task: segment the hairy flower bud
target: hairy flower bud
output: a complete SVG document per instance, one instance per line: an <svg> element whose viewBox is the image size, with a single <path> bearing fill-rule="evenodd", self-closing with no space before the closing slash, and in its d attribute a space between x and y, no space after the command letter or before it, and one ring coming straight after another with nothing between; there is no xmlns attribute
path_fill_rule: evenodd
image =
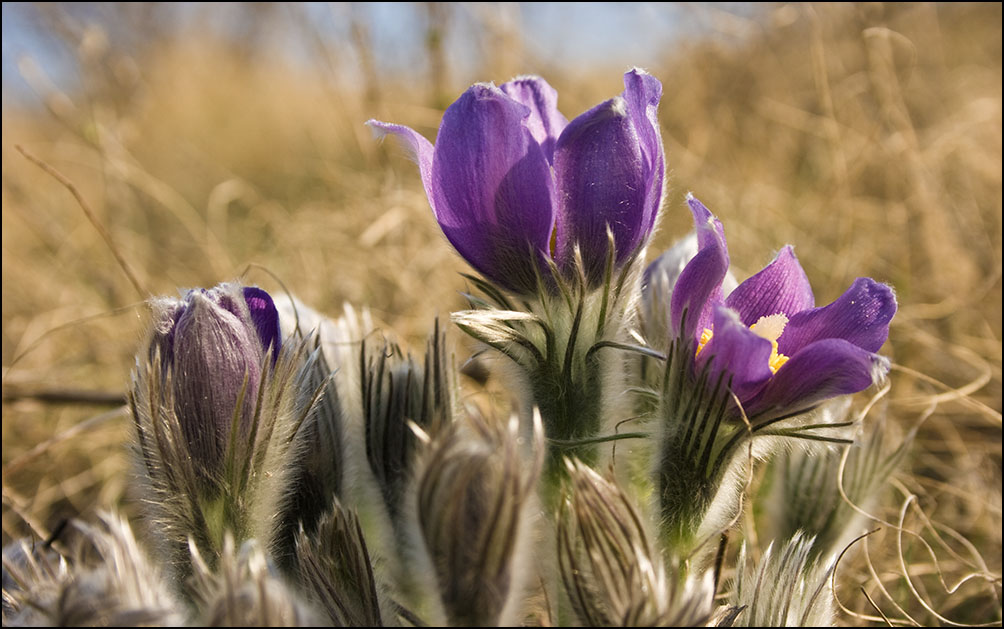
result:
<svg viewBox="0 0 1004 629"><path fill-rule="evenodd" d="M180 427L192 458L204 474L213 474L221 464L231 431L236 428L238 434L246 437L250 426L261 381L265 353L272 351L273 361L280 347L277 311L267 293L259 288L224 284L211 289L191 289L181 300L165 298L154 302L154 325L150 348L151 356L159 355L165 385L170 388Z"/></svg>
<svg viewBox="0 0 1004 629"><path fill-rule="evenodd" d="M472 418L467 426L456 426L435 445L419 482L418 495L418 515L422 536L435 572L441 601L452 626L496 626L505 622L514 602L520 601L521 572L516 561L528 505L533 495L542 459L538 456L534 465L528 465L521 455L518 436L518 423L514 417L505 427L481 418ZM538 422L535 433L539 441L542 436Z"/></svg>
<svg viewBox="0 0 1004 629"><path fill-rule="evenodd" d="M453 421L454 382L444 336L437 319L433 331L428 340L423 363L415 360L410 354L406 356L397 345L388 343L374 351L364 343L360 354L362 403L365 431L365 450L370 469L379 487L393 526L401 526L403 516L405 492L412 479L416 440L409 421L434 437Z"/></svg>
<svg viewBox="0 0 1004 629"><path fill-rule="evenodd" d="M319 626L323 623L316 610L305 602L277 572L257 540L247 540L238 547L228 533L223 542L219 559L212 568L203 561L193 546L192 552L195 569L192 580L195 605L198 611L197 624L214 627L234 627Z"/></svg>
<svg viewBox="0 0 1004 629"><path fill-rule="evenodd" d="M358 515L343 507L336 498L331 504L331 509L322 515L311 532L301 529L296 537L297 576L303 591L309 600L327 615L327 621L333 625L346 627L383 626L380 597L373 566Z"/></svg>
<svg viewBox="0 0 1004 629"><path fill-rule="evenodd" d="M652 543L638 511L621 488L580 462L567 460L571 492L558 524L558 550L560 570L565 588L577 617L584 626L702 626L710 616L713 594L710 581L684 578L679 582L667 574L657 547Z"/></svg>
<svg viewBox="0 0 1004 629"><path fill-rule="evenodd" d="M262 289L224 283L212 289L191 289L180 299L161 298L152 303L154 318L148 347L140 352L129 401L137 436L137 459L143 505L162 533L158 540L163 560L177 569L173 576L180 586L191 573L190 541L212 564L218 559L227 534L240 542L251 537L272 541L288 501L293 457L288 456L308 409L298 409L298 383L295 377L303 344L281 352L278 314L270 296Z"/></svg>

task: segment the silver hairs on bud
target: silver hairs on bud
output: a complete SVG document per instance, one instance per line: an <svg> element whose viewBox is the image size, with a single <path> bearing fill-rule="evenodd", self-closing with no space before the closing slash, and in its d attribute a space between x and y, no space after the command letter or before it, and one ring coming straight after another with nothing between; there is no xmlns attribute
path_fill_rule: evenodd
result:
<svg viewBox="0 0 1004 629"><path fill-rule="evenodd" d="M475 415L455 426L433 444L418 485L418 516L422 537L435 574L440 598L448 620L453 626L492 626L512 622L522 599L523 567L517 560L529 505L533 498L543 459L542 432L538 415L535 423L536 451L532 464L528 464L520 447L518 420L514 417L506 424Z"/></svg>
<svg viewBox="0 0 1004 629"><path fill-rule="evenodd" d="M248 627L294 626L321 626L322 622L314 610L309 606L281 579L259 544L254 540L249 540L237 547L232 536L228 534L224 539L222 551L214 569L204 562L195 546L191 547L194 568L191 587L198 612L198 623L205 626Z"/></svg>
<svg viewBox="0 0 1004 629"><path fill-rule="evenodd" d="M781 544L771 543L756 567L748 564L745 543L740 553L735 579L728 602L735 614L732 626L762 627L801 626L832 626L834 611L832 592L826 587L834 564L822 563L814 558L812 551L814 538L799 532Z"/></svg>
<svg viewBox="0 0 1004 629"><path fill-rule="evenodd" d="M32 548L22 541L17 551L4 549L4 625L94 626L177 625L187 621L180 605L156 563L150 561L140 548L128 523L119 515L101 514L101 523L94 526L73 522L83 536L69 562L41 543ZM16 590L7 585L8 569ZM8 596L12 604L11 613L7 612Z"/></svg>
<svg viewBox="0 0 1004 629"><path fill-rule="evenodd" d="M710 579L675 578L667 575L659 550L651 542L640 514L620 487L580 462L566 459L571 489L558 524L558 554L561 576L575 614L584 626L697 626L705 623L710 616L713 594Z"/></svg>

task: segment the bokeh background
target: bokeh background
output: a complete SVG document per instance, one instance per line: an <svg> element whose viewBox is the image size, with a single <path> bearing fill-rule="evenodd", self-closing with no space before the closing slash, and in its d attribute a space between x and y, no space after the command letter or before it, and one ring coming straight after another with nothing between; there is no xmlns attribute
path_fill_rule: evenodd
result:
<svg viewBox="0 0 1004 629"><path fill-rule="evenodd" d="M670 173L663 219L648 255L652 258L691 228L683 197L691 190L724 221L737 277L758 271L783 244L793 244L822 304L835 299L860 274L894 285L901 305L884 352L894 360L891 391L879 404L893 436L916 432L914 448L881 507L887 525L839 573L843 624L867 624L888 617L923 624L1001 622L1001 295L1002 185L1001 4L652 4L446 3L328 4L4 3L3 10L2 208L3 538L49 535L67 517L93 518L96 510L116 506L129 512L128 419L118 409L147 319L142 297L239 278L274 291L287 289L319 310L338 315L344 303L369 307L387 332L412 343L424 337L434 317L463 307L463 264L438 231L415 168L393 142L377 143L363 124L369 117L411 125L433 139L444 108L475 80L502 82L519 74L540 74L560 91L559 106L569 119L622 90L621 74L635 64L646 68L665 85L660 114ZM18 146L69 180L87 205L86 212L63 184L19 152ZM139 288L125 275L116 255L132 270ZM461 360L468 346L455 334Z"/></svg>

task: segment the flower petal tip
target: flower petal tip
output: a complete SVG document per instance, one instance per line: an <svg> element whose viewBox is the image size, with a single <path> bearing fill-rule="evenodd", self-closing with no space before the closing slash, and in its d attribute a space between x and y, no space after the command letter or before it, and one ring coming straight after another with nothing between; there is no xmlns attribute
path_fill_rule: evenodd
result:
<svg viewBox="0 0 1004 629"><path fill-rule="evenodd" d="M881 355L875 354L873 358L872 371L872 380L873 384L881 384L885 382L891 368L891 361L886 357Z"/></svg>
<svg viewBox="0 0 1004 629"><path fill-rule="evenodd" d="M387 127L392 126L375 119L371 119L363 123L368 127L369 127L374 139L382 139L391 132Z"/></svg>
<svg viewBox="0 0 1004 629"><path fill-rule="evenodd" d="M714 220L715 218L711 211L689 191L686 196L686 201L692 212L695 216L695 219L699 216L701 220L694 220L698 227L710 220Z"/></svg>
<svg viewBox="0 0 1004 629"><path fill-rule="evenodd" d="M531 83L537 85L549 85L543 78L537 75L529 74L521 74L523 75L518 75L507 81L505 85L516 84Z"/></svg>
<svg viewBox="0 0 1004 629"><path fill-rule="evenodd" d="M611 99L605 103L611 113L619 117L627 117L628 113L626 101L622 97L618 96Z"/></svg>
<svg viewBox="0 0 1004 629"><path fill-rule="evenodd" d="M895 293L895 289L890 285L878 281L871 278L859 278L866 282L870 290L882 304L880 309L881 317L887 321L891 321L898 309L898 301Z"/></svg>

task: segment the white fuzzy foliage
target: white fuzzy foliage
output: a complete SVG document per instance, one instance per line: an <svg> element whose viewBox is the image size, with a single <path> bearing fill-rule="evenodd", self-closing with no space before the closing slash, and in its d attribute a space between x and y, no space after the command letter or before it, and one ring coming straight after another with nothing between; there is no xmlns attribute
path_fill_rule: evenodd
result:
<svg viewBox="0 0 1004 629"><path fill-rule="evenodd" d="M318 626L322 624L315 610L304 603L296 592L292 590L278 577L261 547L255 540L249 540L237 548L232 536L227 535L215 569L211 568L202 560L196 547L191 546L194 568L191 590L195 591L198 621L204 626L249 627L296 626Z"/></svg>
<svg viewBox="0 0 1004 629"><path fill-rule="evenodd" d="M13 614L4 616L4 626L84 626L177 625L186 620L181 606L164 579L162 571L140 548L127 521L118 515L101 514L101 524L93 526L75 523L84 537L79 550L71 563L39 544L35 549L23 544L17 561L9 560L7 548L4 553L4 566L17 584L17 590L10 592L5 585L4 594L5 604L10 593L13 605Z"/></svg>
<svg viewBox="0 0 1004 629"><path fill-rule="evenodd" d="M811 551L814 539L800 532L780 544L771 543L756 566L748 565L745 544L741 550L737 566L737 572L728 601L732 608L742 608L732 626L768 627L801 626L832 626L834 619L833 595L829 588L829 577L833 566L831 562L821 563L814 559Z"/></svg>

